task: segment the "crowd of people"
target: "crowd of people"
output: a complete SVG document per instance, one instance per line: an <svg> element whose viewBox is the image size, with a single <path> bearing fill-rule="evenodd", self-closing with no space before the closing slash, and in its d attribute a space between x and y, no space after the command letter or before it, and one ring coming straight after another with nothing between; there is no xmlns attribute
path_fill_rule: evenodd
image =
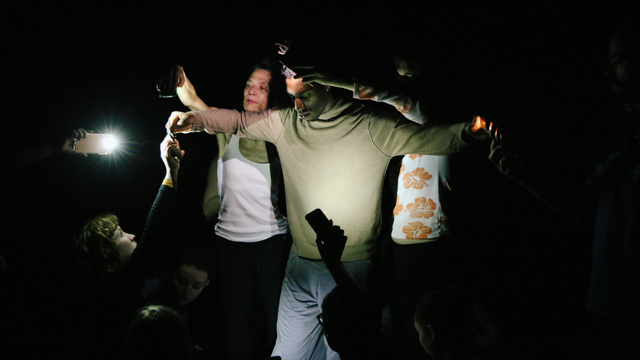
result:
<svg viewBox="0 0 640 360"><path fill-rule="evenodd" d="M622 148L608 154L586 182L574 184L535 168L499 118L470 113L463 121L444 115L426 91L419 60L402 54L395 55L395 79L361 79L318 62L294 43L282 42L246 74L242 111L213 107L200 98L182 66L173 67L158 89L176 96L190 111L172 111L165 125L168 134L160 144L160 155L166 171L140 237L124 232L117 216L109 213L90 218L75 233L70 251L84 273L83 304L75 309L80 328L63 352L67 358L141 359L148 358L249 360L254 359L516 359L529 357L512 322L491 303L492 297L468 280L459 251L474 234L456 184L455 154L484 151L499 172L516 181L547 206L571 220L593 225L593 249L587 305L597 339L589 352L621 359L640 357L640 349L635 340L640 333L639 199L640 34L634 26L621 28L610 40L610 64L604 76L631 119ZM196 247L185 247L177 240L190 224L180 219L178 173L191 154L177 142L196 132L214 135L217 152L209 164L200 215L215 225ZM30 149L18 162L19 168L56 154L69 155L88 133L79 128L52 145ZM7 254L0 254L0 275L12 265Z"/></svg>

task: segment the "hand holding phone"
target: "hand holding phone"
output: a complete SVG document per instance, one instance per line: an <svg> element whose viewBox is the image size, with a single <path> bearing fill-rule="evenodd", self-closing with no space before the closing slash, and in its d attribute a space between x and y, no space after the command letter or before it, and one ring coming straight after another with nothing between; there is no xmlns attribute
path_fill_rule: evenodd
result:
<svg viewBox="0 0 640 360"><path fill-rule="evenodd" d="M74 152L79 153L104 155L111 154L117 145L117 140L113 135L109 134L99 134L87 133L85 138L81 138L77 139L75 146Z"/></svg>
<svg viewBox="0 0 640 360"><path fill-rule="evenodd" d="M306 219L317 234L316 243L321 256L325 263L339 263L347 241L347 237L344 235L344 231L338 226L333 224L332 220L327 219L323 212L318 208L305 216Z"/></svg>

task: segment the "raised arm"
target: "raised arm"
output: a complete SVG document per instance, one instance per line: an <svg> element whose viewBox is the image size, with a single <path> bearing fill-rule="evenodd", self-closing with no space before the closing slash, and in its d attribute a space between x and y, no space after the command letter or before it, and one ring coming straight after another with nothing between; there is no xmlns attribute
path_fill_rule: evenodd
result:
<svg viewBox="0 0 640 360"><path fill-rule="evenodd" d="M394 107L406 118L411 121L420 124L426 123L429 119L428 112L426 105L427 99L421 99L405 84L399 81L384 83L368 81L364 81L348 76L330 72L330 71L313 66L299 66L291 69L296 73L295 79L303 79L303 83L315 82L324 85L340 88L351 91L355 99L364 100L368 100L385 103Z"/></svg>
<svg viewBox="0 0 640 360"><path fill-rule="evenodd" d="M183 105L187 106L190 110L197 111L215 110L217 107L209 107L197 94L194 86L187 77L183 67L176 65L171 71L171 78L175 80L176 86L177 94Z"/></svg>
<svg viewBox="0 0 640 360"><path fill-rule="evenodd" d="M177 189L177 185L178 173L180 166L180 159L172 154L172 149L177 148L184 157L185 151L179 149L179 144L176 140L175 142L167 135L160 146L161 157L165 166L166 171L164 184L170 180L174 189Z"/></svg>
<svg viewBox="0 0 640 360"><path fill-rule="evenodd" d="M316 242L319 251L322 258L335 281L337 286L347 286L360 289L359 285L350 273L346 269L341 260L342 254L348 238L344 235L344 231L338 226L333 224L332 220L329 220L324 230L319 232L316 230L317 237Z"/></svg>

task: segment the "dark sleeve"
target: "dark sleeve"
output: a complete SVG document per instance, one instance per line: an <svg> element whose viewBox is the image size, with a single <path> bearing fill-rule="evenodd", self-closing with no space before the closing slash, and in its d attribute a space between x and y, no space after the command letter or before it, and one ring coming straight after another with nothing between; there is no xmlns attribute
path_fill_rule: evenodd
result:
<svg viewBox="0 0 640 360"><path fill-rule="evenodd" d="M175 247L171 245L175 242L175 230L176 226L172 226L172 221L175 215L177 199L177 190L166 185L162 185L148 215L146 224L137 246L130 258L123 264L118 275L125 277L127 282L140 282L140 287L145 278L152 276L166 265Z"/></svg>

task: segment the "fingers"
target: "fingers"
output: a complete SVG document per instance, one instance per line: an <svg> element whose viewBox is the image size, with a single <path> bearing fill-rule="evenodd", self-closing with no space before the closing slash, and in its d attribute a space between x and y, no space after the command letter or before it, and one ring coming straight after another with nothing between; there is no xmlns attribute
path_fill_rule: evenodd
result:
<svg viewBox="0 0 640 360"><path fill-rule="evenodd" d="M281 55L285 55L289 48L289 45L283 42L284 43L275 43L275 44L278 48L278 54Z"/></svg>
<svg viewBox="0 0 640 360"><path fill-rule="evenodd" d="M161 151L161 156L168 161L173 164L179 164L183 157L185 152L179 148L179 142L174 140L168 135L163 139L160 145Z"/></svg>
<svg viewBox="0 0 640 360"><path fill-rule="evenodd" d="M168 119L168 120L165 126L168 132L173 132L171 133L178 132L176 128L180 126L183 124L182 115L185 113L179 112L172 112Z"/></svg>

